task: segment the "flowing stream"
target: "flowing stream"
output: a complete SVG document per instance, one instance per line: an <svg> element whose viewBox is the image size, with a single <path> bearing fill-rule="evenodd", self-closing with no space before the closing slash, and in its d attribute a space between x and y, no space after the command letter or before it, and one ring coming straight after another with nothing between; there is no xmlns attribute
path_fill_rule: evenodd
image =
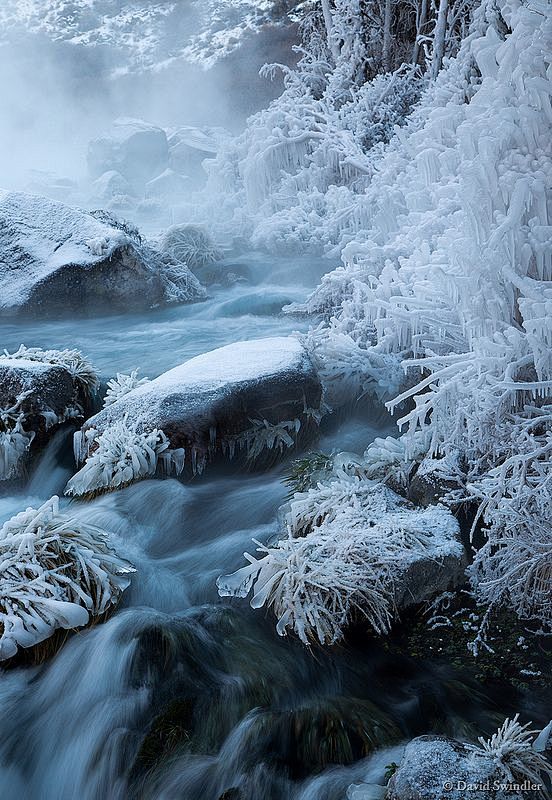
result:
<svg viewBox="0 0 552 800"><path fill-rule="evenodd" d="M220 600L216 593L215 577L243 565L243 552L254 548L251 538L266 541L277 533L276 511L286 498L285 463L264 474L212 473L186 485L173 480L147 481L87 503L73 503L78 513L112 533L114 547L138 569L118 609L107 621L70 636L57 655L41 666L11 668L0 674L0 798L6 800L117 800L121 798L208 800L345 800L348 785L364 780L382 781L386 765L400 759L402 741L431 729L452 734L489 726L497 712L496 699L447 665L411 659L360 633L340 649L308 651L293 639L279 639L270 615L252 611L245 601ZM278 313L285 303L303 299L329 265L314 261L280 260L267 264L267 257L252 253L242 259L253 280L211 292L207 302L136 315L17 321L0 325L2 345L11 351L22 344L47 348L79 347L101 371L103 379L139 367L150 378L197 354L234 341L306 330L306 321ZM69 431L61 431L47 447L21 493L0 497L0 521L62 490L73 469ZM359 413L323 433L318 449L363 450L374 436L390 432L389 421Z"/></svg>

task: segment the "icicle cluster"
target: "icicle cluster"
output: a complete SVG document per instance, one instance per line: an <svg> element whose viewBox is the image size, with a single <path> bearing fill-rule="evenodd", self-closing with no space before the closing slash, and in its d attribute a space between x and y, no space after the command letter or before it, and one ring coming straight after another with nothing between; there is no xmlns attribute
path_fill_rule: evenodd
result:
<svg viewBox="0 0 552 800"><path fill-rule="evenodd" d="M86 625L92 617L101 615L117 602L121 594L129 584L129 574L134 571L129 564L115 554L108 545L105 532L61 511L58 497L53 497L37 509L29 508L8 520L0 530L0 559L2 566L0 573L0 660L14 656L19 649L33 646L47 638L58 628L70 629Z"/></svg>
<svg viewBox="0 0 552 800"><path fill-rule="evenodd" d="M387 633L396 614L395 601L395 583L412 562L420 558L438 558L446 553L461 555L462 547L455 539L457 524L449 511L436 506L416 512L390 490L376 483L341 473L336 479L294 496L285 518L288 536L272 546L257 543L261 558L245 553L248 564L232 575L220 577L217 583L220 595L244 597L252 591L252 608L269 607L278 618L277 631L284 636L288 629L294 631L305 644L317 640L322 644L331 644L342 638L345 627L354 615L364 616L377 633Z"/></svg>
<svg viewBox="0 0 552 800"><path fill-rule="evenodd" d="M99 437L96 431L84 435L80 432L76 433L75 452L79 457L87 456L84 466L69 480L65 491L66 495L84 496L125 486L137 480L153 476L157 470L158 460L169 450L169 443L163 432L158 430L139 432L136 424L131 426L126 417L107 428Z"/></svg>

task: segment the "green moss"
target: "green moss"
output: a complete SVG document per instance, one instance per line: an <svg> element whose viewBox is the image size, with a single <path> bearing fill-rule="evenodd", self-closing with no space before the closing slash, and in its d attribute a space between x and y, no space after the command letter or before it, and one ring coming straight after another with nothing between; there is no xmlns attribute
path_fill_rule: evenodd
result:
<svg viewBox="0 0 552 800"><path fill-rule="evenodd" d="M491 615L485 640L488 647L479 646L477 656L469 649L477 635L485 610L479 607L467 596L463 594L457 596L447 614L449 625L432 628L424 617L405 616L385 646L392 651L402 651L414 658L446 663L460 670L468 670L476 681L483 683L489 682L507 684L519 691L550 687L552 683L552 640L531 630L526 622L507 609L501 609Z"/></svg>

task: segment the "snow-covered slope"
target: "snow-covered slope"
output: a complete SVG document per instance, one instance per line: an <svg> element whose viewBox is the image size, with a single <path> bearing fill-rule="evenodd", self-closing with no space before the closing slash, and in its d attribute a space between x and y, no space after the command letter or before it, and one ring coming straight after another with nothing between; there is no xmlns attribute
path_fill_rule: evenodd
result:
<svg viewBox="0 0 552 800"><path fill-rule="evenodd" d="M3 38L8 39L21 32L40 33L51 39L87 46L108 46L116 49L123 58L120 70L159 67L181 58L208 66L237 48L245 34L258 31L263 25L278 23L285 19L285 10L299 4L292 2L280 6L279 12L273 0L192 0L188 2L165 0L147 3L142 0L71 0L6 0L0 6L0 26Z"/></svg>

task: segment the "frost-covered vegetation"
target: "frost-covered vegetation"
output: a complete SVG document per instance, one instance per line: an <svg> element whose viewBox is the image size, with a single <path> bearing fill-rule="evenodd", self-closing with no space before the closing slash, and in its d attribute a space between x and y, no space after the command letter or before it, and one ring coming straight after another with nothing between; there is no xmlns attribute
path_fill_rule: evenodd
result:
<svg viewBox="0 0 552 800"><path fill-rule="evenodd" d="M138 387L148 382L150 378L138 378L139 369L135 369L129 374L117 373L115 378L110 379L107 384L107 388L104 400L104 408L112 404L129 392Z"/></svg>
<svg viewBox="0 0 552 800"><path fill-rule="evenodd" d="M323 644L332 644L342 638L345 627L356 617L364 617L377 633L387 633L397 614L397 585L416 561L426 560L435 561L451 555L461 560L463 549L457 538L458 526L453 516L442 506L416 510L388 488L340 471L332 481L294 495L284 519L288 536L269 547L259 544L260 559L245 553L249 564L232 575L218 578L219 594L245 596L252 591L252 608L271 607L278 618L277 630L283 636L289 627L305 644L317 640ZM428 580L428 593L432 589Z"/></svg>
<svg viewBox="0 0 552 800"><path fill-rule="evenodd" d="M91 618L102 615L118 602L120 595L129 584L129 575L134 569L110 549L103 531L61 510L58 497L53 497L39 508L29 508L8 520L0 530L0 558L2 565L0 580L0 660L15 656L19 648L32 647L52 635L57 628L72 629L88 624Z"/></svg>
<svg viewBox="0 0 552 800"><path fill-rule="evenodd" d="M205 229L200 226L185 224L178 224L170 227L162 236L159 243L160 249L171 256L178 262L185 264L191 269L208 265L218 260L222 255Z"/></svg>
<svg viewBox="0 0 552 800"><path fill-rule="evenodd" d="M163 432L158 430L138 432L136 424L132 425L126 417L110 426L101 436L92 427L84 434L78 431L75 435L75 452L80 462L86 458L84 466L71 478L66 487L66 494L79 496L90 495L110 489L120 488L136 480L155 475L159 458L169 447L169 443Z"/></svg>
<svg viewBox="0 0 552 800"><path fill-rule="evenodd" d="M334 406L366 394L376 394L397 415L401 438L369 456L407 485L415 472L429 470L444 499L455 509L466 503L475 508L487 542L476 554L469 575L477 599L492 606L509 605L523 618L552 623L550 581L552 574L552 230L551 219L552 155L551 138L552 6L542 1L420 4L353 2L325 2L305 20L303 56L296 70L285 69L286 91L266 110L252 118L245 133L225 148L211 167L211 187L225 193L227 220L251 236L252 242L276 249L321 248L342 261L299 310L324 318L305 338L326 385L325 401Z"/></svg>

